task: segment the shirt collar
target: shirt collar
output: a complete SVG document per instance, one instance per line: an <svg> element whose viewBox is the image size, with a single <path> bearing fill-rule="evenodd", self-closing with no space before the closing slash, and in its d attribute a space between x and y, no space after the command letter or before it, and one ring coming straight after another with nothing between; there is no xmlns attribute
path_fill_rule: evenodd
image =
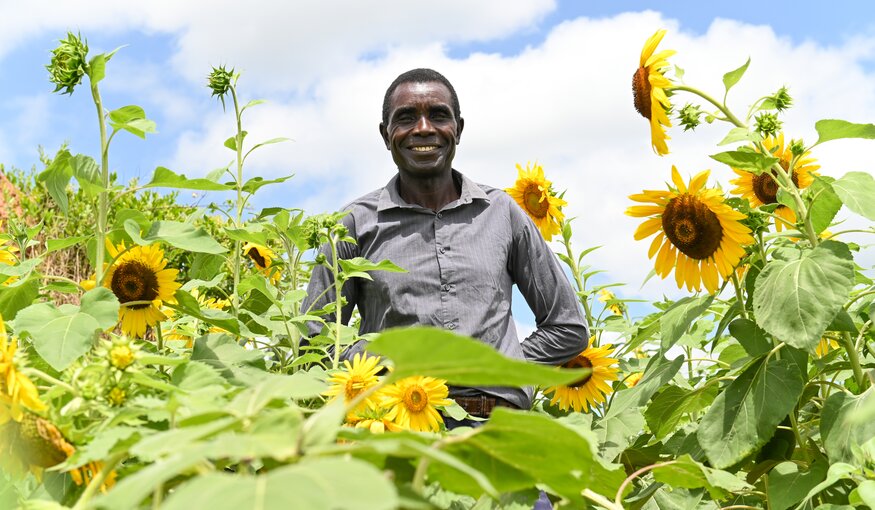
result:
<svg viewBox="0 0 875 510"><path fill-rule="evenodd" d="M398 184L399 176L397 172L382 190L378 201L377 210L381 211L394 208L420 208L420 206L406 202L400 195L398 191ZM454 179L461 179L461 193L459 199L446 205L443 209L450 209L461 205L470 203L475 199L481 199L489 202L488 196L481 187L456 170L452 170Z"/></svg>

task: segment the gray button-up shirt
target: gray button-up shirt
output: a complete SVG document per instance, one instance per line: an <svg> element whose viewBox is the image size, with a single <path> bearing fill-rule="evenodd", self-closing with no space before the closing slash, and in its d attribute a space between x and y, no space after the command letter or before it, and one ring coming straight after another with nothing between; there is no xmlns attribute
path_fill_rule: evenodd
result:
<svg viewBox="0 0 875 510"><path fill-rule="evenodd" d="M461 197L436 211L403 201L397 189L398 174L386 185L344 206L350 213L342 220L358 245L344 243L339 246L339 256L343 258L364 257L372 261L388 259L405 269L406 273L371 271L372 281L356 277L342 287L347 303L342 310L342 322L347 323L356 305L361 317L360 334L378 332L391 327L425 325L440 327L481 340L508 357L555 365L569 361L587 347L588 331L575 294L557 259L532 221L506 192L475 183L454 170L456 181L461 181ZM450 388L450 396L470 396L484 393L503 398L523 409L531 408L532 388L489 387L485 388L457 388ZM537 329L521 343L511 312L512 287L515 283L535 315ZM316 267L313 271L303 309L309 307L311 299L334 285L330 272L325 267ZM344 360L365 349L367 343L362 341L348 348L343 354ZM333 291L329 290L316 307L334 300ZM319 324L311 323L311 334L319 333Z"/></svg>

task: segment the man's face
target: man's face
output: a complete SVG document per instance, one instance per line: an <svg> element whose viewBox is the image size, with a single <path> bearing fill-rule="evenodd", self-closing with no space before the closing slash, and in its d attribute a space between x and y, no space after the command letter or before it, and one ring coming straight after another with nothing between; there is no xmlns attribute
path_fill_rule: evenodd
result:
<svg viewBox="0 0 875 510"><path fill-rule="evenodd" d="M463 118L456 119L453 111L450 92L446 86L439 82L427 82L423 83L402 83L393 92L390 98L388 125L380 124L380 132L400 172L405 173L412 177L433 177L450 173L455 152L463 127Z"/></svg>

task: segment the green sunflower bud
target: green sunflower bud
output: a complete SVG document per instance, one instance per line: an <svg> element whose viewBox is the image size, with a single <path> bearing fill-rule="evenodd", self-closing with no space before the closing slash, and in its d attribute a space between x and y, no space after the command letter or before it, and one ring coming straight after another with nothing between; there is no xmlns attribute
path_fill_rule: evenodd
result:
<svg viewBox="0 0 875 510"><path fill-rule="evenodd" d="M704 113L700 110L698 105L693 105L688 103L678 112L678 119L680 123L684 128L685 131L689 130L693 130L701 123L700 116Z"/></svg>
<svg viewBox="0 0 875 510"><path fill-rule="evenodd" d="M235 77L233 67L230 71L226 70L224 66L219 66L218 68L213 67L211 72L208 76L208 87L212 92L212 96L218 96L224 108L224 97L229 92Z"/></svg>
<svg viewBox="0 0 875 510"><path fill-rule="evenodd" d="M781 129L783 122L779 120L776 114L770 113L761 113L756 118L756 126L758 131L765 136L776 136Z"/></svg>
<svg viewBox="0 0 875 510"><path fill-rule="evenodd" d="M791 96L789 95L787 87L783 86L770 98L772 100L775 107L778 111L782 111L787 109L791 106L793 101Z"/></svg>
<svg viewBox="0 0 875 510"><path fill-rule="evenodd" d="M88 51L87 43L80 36L68 32L67 40L61 39L58 47L52 50L51 63L45 67L49 72L51 82L57 86L53 92L58 92L65 88L63 94L72 94L76 85L80 84L84 76L88 71L87 55Z"/></svg>
<svg viewBox="0 0 875 510"><path fill-rule="evenodd" d="M794 157L798 157L802 156L806 152L803 140L801 139L792 139L789 144L789 148Z"/></svg>

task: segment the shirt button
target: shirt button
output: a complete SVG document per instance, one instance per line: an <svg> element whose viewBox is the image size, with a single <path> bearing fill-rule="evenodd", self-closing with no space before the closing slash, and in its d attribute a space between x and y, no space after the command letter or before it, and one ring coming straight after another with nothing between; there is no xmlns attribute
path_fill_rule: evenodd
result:
<svg viewBox="0 0 875 510"><path fill-rule="evenodd" d="M438 212L436 215L436 216L438 219L442 218L442 213Z"/></svg>
<svg viewBox="0 0 875 510"><path fill-rule="evenodd" d="M455 323L451 323L446 327L451 330L452 330L456 329L456 325Z"/></svg>
<svg viewBox="0 0 875 510"><path fill-rule="evenodd" d="M446 250L444 249L446 248L443 247L439 248L439 252L442 254L444 254Z"/></svg>
<svg viewBox="0 0 875 510"><path fill-rule="evenodd" d="M449 284L445 284L444 286L443 284L443 290L447 292L450 290L450 286Z"/></svg>

